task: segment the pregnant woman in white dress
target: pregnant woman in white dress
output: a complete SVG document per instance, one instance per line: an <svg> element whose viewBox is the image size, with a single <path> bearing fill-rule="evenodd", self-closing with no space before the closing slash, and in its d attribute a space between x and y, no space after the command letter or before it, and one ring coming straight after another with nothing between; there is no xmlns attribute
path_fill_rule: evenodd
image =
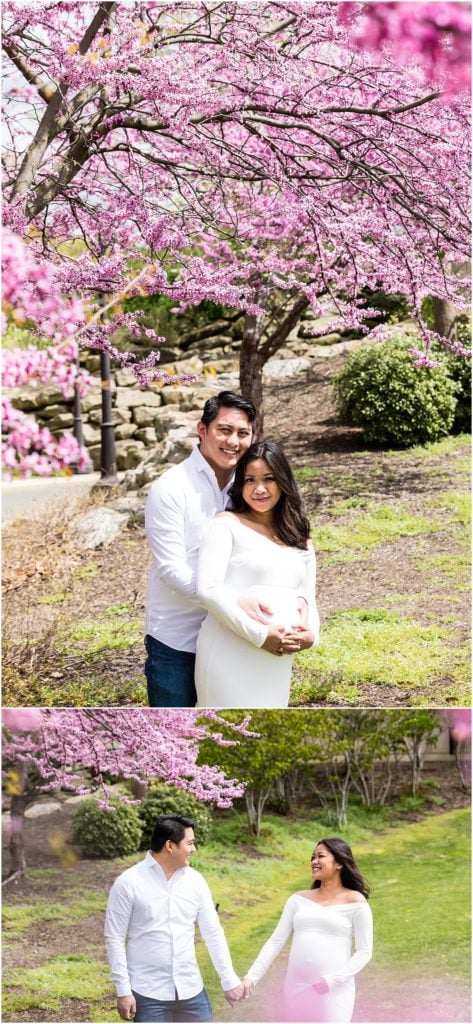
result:
<svg viewBox="0 0 473 1024"><path fill-rule="evenodd" d="M279 445L269 439L251 446L238 464L230 494L234 510L219 515L209 523L201 544L197 588L198 600L209 611L198 637L195 676L198 706L225 707L286 707L288 703L293 653L312 646L318 639L319 624L315 601L315 556L310 539L310 525L302 510L300 495L290 467ZM253 616L263 609L260 622L247 613L250 607Z"/></svg>
<svg viewBox="0 0 473 1024"><path fill-rule="evenodd" d="M350 847L340 838L329 838L318 841L311 859L313 889L296 893L288 899L277 927L256 958L245 979L246 993L263 977L291 934L293 938L284 985L286 1020L298 1022L342 1022L348 1024L352 1018L355 995L354 975L366 965L372 956L372 916L367 900L369 889L355 863Z"/></svg>

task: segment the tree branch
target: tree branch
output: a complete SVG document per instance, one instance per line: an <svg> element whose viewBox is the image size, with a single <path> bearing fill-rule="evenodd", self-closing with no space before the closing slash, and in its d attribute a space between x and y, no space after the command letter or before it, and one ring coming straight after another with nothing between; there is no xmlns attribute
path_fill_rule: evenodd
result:
<svg viewBox="0 0 473 1024"><path fill-rule="evenodd" d="M24 159L12 194L12 198L18 195L26 195L33 183L41 161L54 134L57 118L69 87L67 83L59 83L50 100L39 125L35 138L28 149ZM87 52L92 42L102 25L110 17L117 3L107 0L100 5L90 24L86 30L79 45L79 52L83 55ZM37 203L33 202L29 203L27 215L34 216L42 207L37 208ZM66 182L71 179L66 176Z"/></svg>

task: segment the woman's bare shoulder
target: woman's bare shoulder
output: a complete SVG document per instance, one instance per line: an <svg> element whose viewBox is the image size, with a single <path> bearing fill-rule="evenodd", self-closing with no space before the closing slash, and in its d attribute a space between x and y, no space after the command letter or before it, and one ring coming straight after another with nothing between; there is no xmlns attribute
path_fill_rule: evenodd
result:
<svg viewBox="0 0 473 1024"><path fill-rule="evenodd" d="M365 897L361 892L354 890L347 890L346 895L346 902L351 903L366 903L367 901Z"/></svg>

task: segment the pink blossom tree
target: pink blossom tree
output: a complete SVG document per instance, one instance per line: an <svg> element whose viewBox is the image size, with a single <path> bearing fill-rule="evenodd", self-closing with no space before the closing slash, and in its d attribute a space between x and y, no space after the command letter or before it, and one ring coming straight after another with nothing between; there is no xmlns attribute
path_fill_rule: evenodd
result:
<svg viewBox="0 0 473 1024"><path fill-rule="evenodd" d="M381 2L360 3L344 2L339 4L339 17L342 22L354 24L353 40L361 48L379 50L385 46L395 50L397 56L409 60L414 56L422 70L427 83L441 81L447 93L467 91L471 84L471 4L456 0L445 2L405 2L401 0Z"/></svg>
<svg viewBox="0 0 473 1024"><path fill-rule="evenodd" d="M241 387L259 402L262 363L282 345L307 302L317 310L328 305L348 325L361 324L360 289L371 282L391 292L405 287L418 317L425 292L465 302L451 267L469 252L469 229L465 206L468 166L468 103L465 93L443 102L444 73L428 89L416 63L389 53L359 49L348 26L338 19L338 4L292 1L247 4L155 3L77 5L66 2L34 4L5 2L4 47L10 76L5 117L10 127L6 155L5 214L10 224L57 265L58 278L82 295L120 293L138 259L143 277L131 294L159 292L173 296L180 308L208 297L246 312ZM82 335L102 345L102 326ZM78 246L72 259L63 255L73 239ZM424 331L427 348L433 339Z"/></svg>
<svg viewBox="0 0 473 1024"><path fill-rule="evenodd" d="M200 800L215 802L220 807L228 807L244 790L243 784L226 776L216 762L212 766L197 764L200 742L209 736L214 744L224 746L236 742L239 735L249 736L246 719L233 727L235 739L224 739L219 731L211 731L220 720L216 712L173 709L115 709L112 715L108 709L43 709L6 709L3 713L3 769L4 785L11 801L10 855L11 859L10 877L26 870L23 824L25 810L39 794L57 789L71 790L78 795L101 789L107 803L107 780L119 777L145 783L153 777L187 790Z"/></svg>

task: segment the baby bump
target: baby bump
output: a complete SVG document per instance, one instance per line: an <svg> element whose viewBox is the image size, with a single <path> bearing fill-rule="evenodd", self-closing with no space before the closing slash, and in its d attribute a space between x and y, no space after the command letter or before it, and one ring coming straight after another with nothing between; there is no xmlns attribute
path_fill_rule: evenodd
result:
<svg viewBox="0 0 473 1024"><path fill-rule="evenodd" d="M298 608L298 596L296 592L293 588L265 584L250 586L245 592L245 596L253 597L261 603L268 606L271 610L271 620L276 625L282 625L287 628L301 621L301 617Z"/></svg>

